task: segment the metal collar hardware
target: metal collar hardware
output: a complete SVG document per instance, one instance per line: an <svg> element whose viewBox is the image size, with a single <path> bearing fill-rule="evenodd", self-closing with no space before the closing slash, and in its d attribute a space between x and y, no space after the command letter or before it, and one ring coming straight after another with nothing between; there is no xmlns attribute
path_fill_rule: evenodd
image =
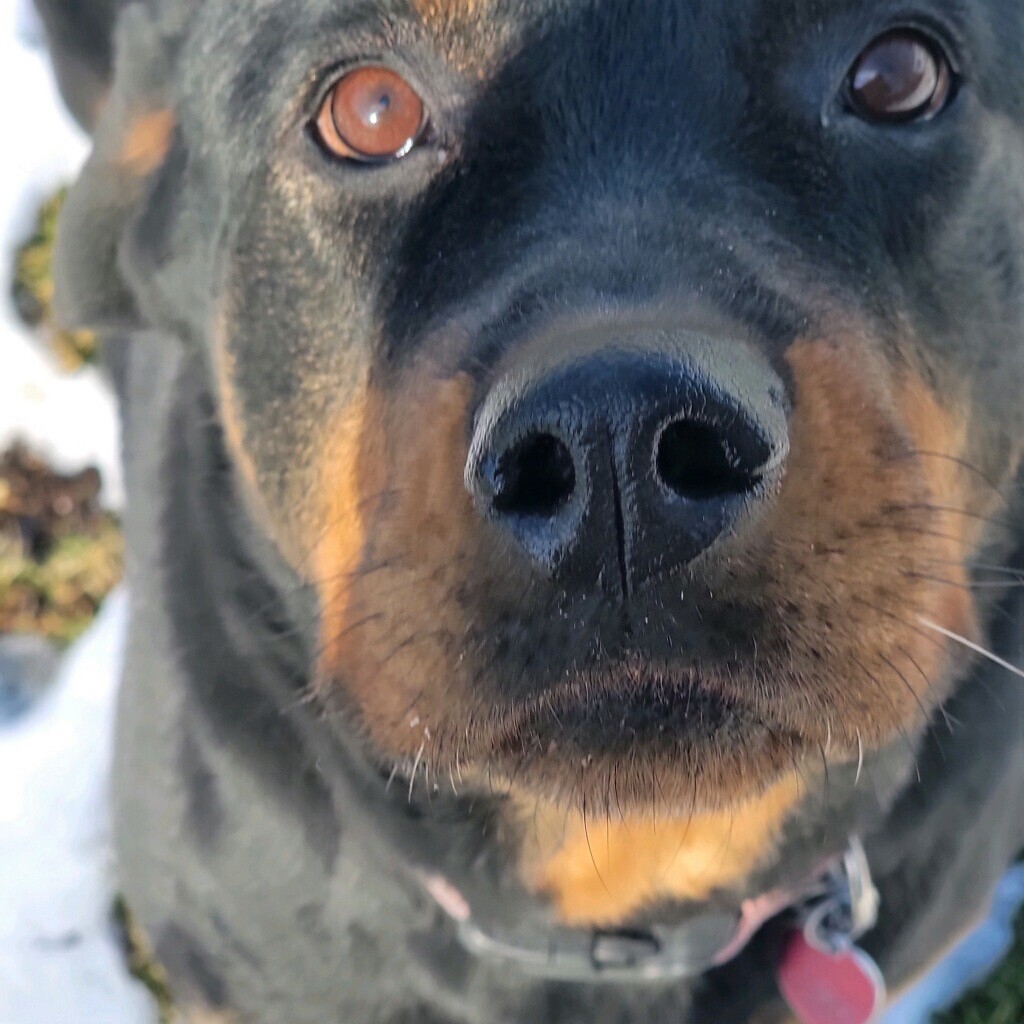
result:
<svg viewBox="0 0 1024 1024"><path fill-rule="evenodd" d="M844 855L825 875L816 894L805 897L801 907L801 917L805 935L810 944L824 952L836 954L847 950L877 922L880 901L879 894L873 883L866 853L860 840L854 837L850 839Z"/></svg>
<svg viewBox="0 0 1024 1024"><path fill-rule="evenodd" d="M477 958L514 965L531 976L551 980L592 983L660 983L697 976L735 956L767 918L788 907L794 910L809 942L828 953L848 949L877 921L879 898L872 881L865 850L859 840L852 837L843 856L830 863L811 885L793 892L768 915L757 918L753 926L743 913L708 912L675 927L653 926L649 929L591 930L556 927L540 930L486 931L474 922L470 907L448 883L434 877L427 889L457 924L459 940Z"/></svg>
<svg viewBox="0 0 1024 1024"><path fill-rule="evenodd" d="M500 936L485 933L471 922L463 922L458 929L460 939L467 950L481 958L513 963L532 976L552 980L584 982L649 983L669 981L699 975L714 966L716 954L729 941L736 928L736 916L728 914L707 914L676 928L652 928L648 930L593 931L556 928L549 932L539 941L532 941L526 936Z"/></svg>

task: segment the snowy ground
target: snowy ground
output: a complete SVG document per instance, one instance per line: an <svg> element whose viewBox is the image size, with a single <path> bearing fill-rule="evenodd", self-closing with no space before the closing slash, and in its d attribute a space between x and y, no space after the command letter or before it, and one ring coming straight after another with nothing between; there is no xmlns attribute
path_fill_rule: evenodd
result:
<svg viewBox="0 0 1024 1024"><path fill-rule="evenodd" d="M27 0L1 0L0 5L0 81L8 84L0 90L0 119L7 139L0 156L0 291L0 450L16 435L25 438L60 467L70 469L97 463L105 479L107 502L118 505L122 497L118 459L117 425L113 405L96 371L86 371L71 378L58 378L50 361L24 336L7 296L13 247L30 233L36 205L58 185L71 181L88 152L86 140L63 111L41 46L25 45L39 37Z"/></svg>
<svg viewBox="0 0 1024 1024"><path fill-rule="evenodd" d="M119 593L109 598L97 623L66 659L54 690L34 711L0 733L0 1023L5 1024L152 1024L156 1018L147 994L126 976L110 920L112 889L109 859L106 791L114 701L126 615L126 595Z"/></svg>
<svg viewBox="0 0 1024 1024"><path fill-rule="evenodd" d="M13 722L0 720L0 1024L153 1024L154 1013L145 994L125 976L109 921L112 886L109 861L106 797L113 711L126 616L126 595L112 596L93 629L65 659L55 687L42 702ZM13 86L0 92L0 113L9 142L0 161L0 291L8 277L5 263L13 243L28 231L34 202L72 175L86 154L86 142L62 114L43 55L29 44L35 32L21 3L0 5L0 72ZM65 380L24 336L2 291L0 306L0 447L19 435L69 470L95 462L105 474L108 501L121 501L116 424L111 399L97 373L85 373ZM931 1011L948 1004L964 986L978 980L1007 949L1014 908L1024 900L1024 868L1009 873L998 893L990 919L889 1012L883 1024L926 1024Z"/></svg>

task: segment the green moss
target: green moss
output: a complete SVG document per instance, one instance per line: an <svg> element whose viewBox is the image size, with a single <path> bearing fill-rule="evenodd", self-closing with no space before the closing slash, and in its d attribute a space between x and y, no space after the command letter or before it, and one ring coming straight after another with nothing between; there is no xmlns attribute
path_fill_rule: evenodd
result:
<svg viewBox="0 0 1024 1024"><path fill-rule="evenodd" d="M99 506L101 480L94 468L70 475L57 474L40 457L17 445L0 454L0 633L36 633L63 644L75 639L91 622L104 598L123 576L123 541L118 521Z"/></svg>
<svg viewBox="0 0 1024 1024"><path fill-rule="evenodd" d="M1024 1024L1024 909L1015 921L1015 942L1009 955L986 982L969 992L956 1007L935 1017L934 1024Z"/></svg>
<svg viewBox="0 0 1024 1024"><path fill-rule="evenodd" d="M54 244L59 213L67 192L61 190L43 203L38 212L32 235L18 249L15 259L12 292L15 305L23 319L28 325L42 329L48 342L65 368L73 369L87 362L94 362L96 355L96 340L93 332L68 329L57 324L53 315L54 284L52 270Z"/></svg>
<svg viewBox="0 0 1024 1024"><path fill-rule="evenodd" d="M122 578L123 544L119 528L112 518L108 518L88 536L74 535L59 539L39 562L25 555L19 546L0 542L0 632L15 633L31 632L46 636L62 644L71 642L86 629L95 616L103 599Z"/></svg>
<svg viewBox="0 0 1024 1024"><path fill-rule="evenodd" d="M174 1024L173 1002L166 972L156 959L143 932L134 919L124 898L118 895L113 908L113 918L121 936L129 973L148 990L157 1006L159 1024Z"/></svg>

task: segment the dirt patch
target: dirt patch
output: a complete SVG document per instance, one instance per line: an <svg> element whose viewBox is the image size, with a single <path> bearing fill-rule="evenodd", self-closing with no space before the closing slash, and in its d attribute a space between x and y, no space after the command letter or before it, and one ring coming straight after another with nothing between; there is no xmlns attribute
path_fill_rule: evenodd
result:
<svg viewBox="0 0 1024 1024"><path fill-rule="evenodd" d="M158 1024L174 1024L174 1008L168 980L165 970L156 959L143 932L136 922L124 898L117 896L112 911L115 927L120 937L127 967L132 977L146 988L155 1002L158 1014Z"/></svg>
<svg viewBox="0 0 1024 1024"><path fill-rule="evenodd" d="M62 366L69 370L95 361L97 352L96 337L91 331L62 329L55 321L52 308L54 293L52 270L53 249L58 218L67 190L60 190L43 203L38 210L32 235L16 251L11 292L15 308L27 326L38 329L49 346L56 354Z"/></svg>
<svg viewBox="0 0 1024 1024"><path fill-rule="evenodd" d="M72 475L57 474L45 461L18 444L0 455L0 633L38 633L63 644L73 640L89 625L107 594L123 576L123 544L119 521L99 505L101 477L94 467Z"/></svg>

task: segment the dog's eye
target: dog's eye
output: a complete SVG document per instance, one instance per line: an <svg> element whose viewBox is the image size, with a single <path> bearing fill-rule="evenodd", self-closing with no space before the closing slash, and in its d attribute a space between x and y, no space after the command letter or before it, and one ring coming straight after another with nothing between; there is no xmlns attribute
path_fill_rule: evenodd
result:
<svg viewBox="0 0 1024 1024"><path fill-rule="evenodd" d="M875 39L859 56L850 73L847 85L849 101L855 113L867 120L878 122L903 123L930 118L942 110L950 98L953 76L949 61L939 45L923 33L908 28L889 32Z"/></svg>
<svg viewBox="0 0 1024 1024"><path fill-rule="evenodd" d="M339 158L369 163L393 160L405 156L422 136L426 120L425 108L421 98L405 79L390 69L378 66L367 66L348 72L337 81L322 104L314 124L315 132L322 146L331 154Z"/></svg>

